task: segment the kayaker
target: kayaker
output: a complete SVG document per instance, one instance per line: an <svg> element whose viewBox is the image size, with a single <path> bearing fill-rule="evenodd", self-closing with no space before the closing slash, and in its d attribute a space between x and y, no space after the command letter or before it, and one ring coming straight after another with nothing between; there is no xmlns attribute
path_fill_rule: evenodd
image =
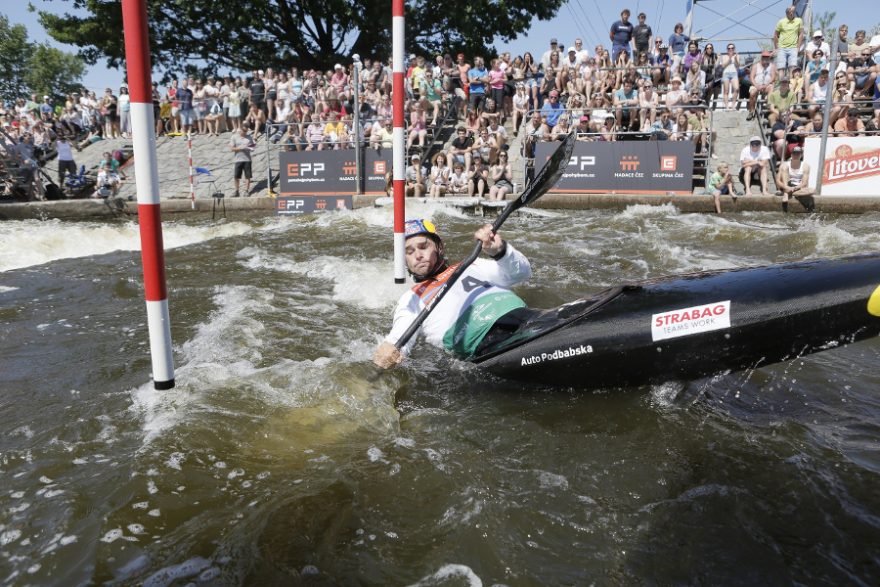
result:
<svg viewBox="0 0 880 587"><path fill-rule="evenodd" d="M524 302L507 288L530 279L531 269L528 259L503 239L487 224L476 231L474 238L482 243L482 250L489 258L479 258L470 265L421 326L420 331L428 342L446 349L461 359L479 354L480 349L510 335L531 313ZM400 298L395 310L392 329L375 353L373 360L380 367L388 369L400 363L415 343L415 336L399 351L394 345L430 301L441 289L458 266L448 264L442 240L432 222L426 219L408 220L405 226L405 257L408 270L415 282L414 286Z"/></svg>

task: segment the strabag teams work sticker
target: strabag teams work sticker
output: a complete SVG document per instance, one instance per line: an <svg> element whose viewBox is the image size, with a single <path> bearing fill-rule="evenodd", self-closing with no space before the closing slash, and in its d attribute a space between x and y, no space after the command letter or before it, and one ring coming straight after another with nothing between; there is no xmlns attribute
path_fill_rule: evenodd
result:
<svg viewBox="0 0 880 587"><path fill-rule="evenodd" d="M680 337L722 329L730 328L730 300L675 310L653 315L651 324L652 340L656 341Z"/></svg>
<svg viewBox="0 0 880 587"><path fill-rule="evenodd" d="M869 313L874 316L880 317L880 286L878 286L872 294L869 299L867 308Z"/></svg>

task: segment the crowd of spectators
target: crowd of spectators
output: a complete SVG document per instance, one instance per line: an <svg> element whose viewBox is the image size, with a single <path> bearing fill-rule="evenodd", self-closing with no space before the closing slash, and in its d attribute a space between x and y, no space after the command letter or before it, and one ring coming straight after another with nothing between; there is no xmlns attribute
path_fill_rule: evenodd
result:
<svg viewBox="0 0 880 587"><path fill-rule="evenodd" d="M554 37L537 59L530 51L514 57L507 51L487 62L480 56L437 54L432 62L413 53L406 62L406 108L408 162L418 153L422 185L413 185L412 194L470 193L492 195L513 189L506 158L511 136L523 133L523 156L532 158L537 141L552 141L573 130L585 142L636 139L691 141L697 153L709 156L711 127L707 110L745 107L754 118L760 103L768 115L770 152L781 160L821 125L823 102L832 95L830 132L845 135L876 131L880 125L880 34L869 41L863 29L850 40L844 24L830 45L818 29L809 38L802 22L790 6L760 55L743 57L732 42L717 52L713 43L688 36L679 22L668 37L654 33L644 12L633 23L628 9L609 28L609 49L601 43L589 50L578 37L567 48ZM376 150L392 148L391 64L366 58L362 63L338 64L331 70L257 70L242 76L173 79L163 92L154 82L153 99L157 135L184 136L250 132L254 141L264 136L288 150L351 149L357 140ZM0 111L6 143L26 144L18 150L36 162L57 150L56 140L65 139L78 148L105 138L131 136L130 101L125 84L116 91L108 87L100 97L93 90L72 94L61 100L32 96ZM448 115L458 127L453 141L440 160L422 161L431 135ZM453 181L457 163L469 180L464 188ZM360 66L357 104L352 80L355 65ZM361 128L354 129L354 109L359 111ZM65 163L59 172L61 183L71 164ZM830 57L838 64L830 72Z"/></svg>

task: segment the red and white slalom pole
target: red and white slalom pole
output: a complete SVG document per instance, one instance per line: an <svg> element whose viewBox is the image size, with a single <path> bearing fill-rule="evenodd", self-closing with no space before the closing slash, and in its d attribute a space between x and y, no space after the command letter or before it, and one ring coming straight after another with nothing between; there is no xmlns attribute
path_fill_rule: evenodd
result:
<svg viewBox="0 0 880 587"><path fill-rule="evenodd" d="M405 73L404 66L405 39L404 32L404 0L392 0L392 102L393 124L393 150L392 154L394 217L394 283L404 283L406 274L404 247L405 243L404 227L405 221L405 127L404 105L405 99L404 77Z"/></svg>
<svg viewBox="0 0 880 587"><path fill-rule="evenodd" d="M132 135L135 163L138 209L148 326L152 363L152 373L155 390L172 389L175 384L166 283L159 192L158 168L151 86L151 68L148 26L145 0L122 0L122 7L127 71L131 100Z"/></svg>
<svg viewBox="0 0 880 587"><path fill-rule="evenodd" d="M189 182L191 205L191 207L194 211L196 207L195 202L194 170L193 164L192 151L192 137L190 136L187 140L188 154L189 176Z"/></svg>

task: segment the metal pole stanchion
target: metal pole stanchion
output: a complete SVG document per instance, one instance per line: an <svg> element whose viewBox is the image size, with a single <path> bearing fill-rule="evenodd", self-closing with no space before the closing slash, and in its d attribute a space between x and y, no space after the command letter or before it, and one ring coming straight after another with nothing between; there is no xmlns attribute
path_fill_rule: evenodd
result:
<svg viewBox="0 0 880 587"><path fill-rule="evenodd" d="M363 195L364 166L362 144L362 140L363 132L361 127L360 112L360 72L362 63L358 54L354 54L352 57L354 64L353 72L354 100L353 127L356 168L356 174L355 178L356 186L356 195Z"/></svg>
<svg viewBox="0 0 880 587"><path fill-rule="evenodd" d="M827 84L826 97L823 110L823 125L819 156L819 163L817 172L816 189L816 195L821 195L821 191L825 172L825 160L829 125L831 109L834 98L836 85L834 72L836 68L837 60L837 56L833 50L828 72L829 78Z"/></svg>

